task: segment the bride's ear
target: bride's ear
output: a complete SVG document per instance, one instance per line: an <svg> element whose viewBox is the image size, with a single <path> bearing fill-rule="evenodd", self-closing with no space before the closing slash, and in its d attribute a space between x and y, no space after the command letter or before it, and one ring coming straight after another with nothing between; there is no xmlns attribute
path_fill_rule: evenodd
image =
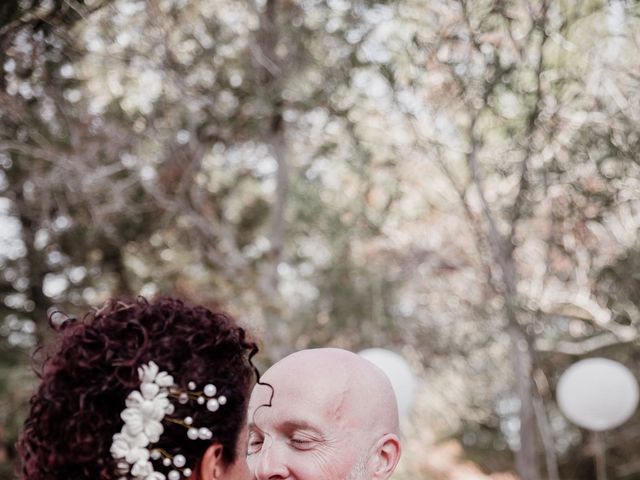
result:
<svg viewBox="0 0 640 480"><path fill-rule="evenodd" d="M218 480L222 478L224 471L224 467L222 457L223 446L218 442L211 444L205 453L200 464L199 473L199 480Z"/></svg>

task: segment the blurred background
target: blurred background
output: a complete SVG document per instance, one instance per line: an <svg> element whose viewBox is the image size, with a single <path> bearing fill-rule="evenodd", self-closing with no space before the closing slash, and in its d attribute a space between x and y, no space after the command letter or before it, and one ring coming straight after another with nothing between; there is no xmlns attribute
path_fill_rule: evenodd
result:
<svg viewBox="0 0 640 480"><path fill-rule="evenodd" d="M383 347L403 355L418 380L417 396L405 429L406 449L396 480L595 479L590 435L564 419L554 398L559 375L575 361L596 355L618 360L638 376L640 309L640 6L636 1L504 0L2 0L0 14L0 478L12 478L16 454L14 445L37 379L32 372L34 346L52 342L46 318L55 309L79 316L113 296L173 293L200 302L223 305L252 331L262 346L259 363L264 368L291 351L312 346ZM605 435L610 479L640 479L640 415Z"/></svg>

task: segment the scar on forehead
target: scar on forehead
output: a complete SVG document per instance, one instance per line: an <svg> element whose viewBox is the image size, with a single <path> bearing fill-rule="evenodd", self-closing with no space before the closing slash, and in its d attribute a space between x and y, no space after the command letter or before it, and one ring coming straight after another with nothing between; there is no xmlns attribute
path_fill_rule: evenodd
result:
<svg viewBox="0 0 640 480"><path fill-rule="evenodd" d="M348 407L348 398L351 392L353 381L352 382L353 373L342 375L342 381L335 392L335 402L329 402L327 411L330 416L336 420L342 420Z"/></svg>

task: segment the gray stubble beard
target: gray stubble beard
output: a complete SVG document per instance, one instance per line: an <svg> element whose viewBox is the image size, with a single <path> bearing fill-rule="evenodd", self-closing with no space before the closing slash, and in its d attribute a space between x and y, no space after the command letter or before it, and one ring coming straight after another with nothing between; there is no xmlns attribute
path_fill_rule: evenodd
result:
<svg viewBox="0 0 640 480"><path fill-rule="evenodd" d="M349 475L345 480L368 480L365 476L366 472L366 459L364 455L357 460L352 469Z"/></svg>

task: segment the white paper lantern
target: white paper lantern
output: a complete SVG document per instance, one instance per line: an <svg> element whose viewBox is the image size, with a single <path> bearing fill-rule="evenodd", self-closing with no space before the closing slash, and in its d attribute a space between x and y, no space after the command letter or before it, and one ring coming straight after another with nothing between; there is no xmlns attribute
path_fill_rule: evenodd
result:
<svg viewBox="0 0 640 480"><path fill-rule="evenodd" d="M556 394L559 407L567 418L579 426L594 431L602 431L614 428L622 424L631 417L637 408L639 396L639 390L637 381L633 374L623 365L618 362L603 358L590 358L575 363L564 372L559 381Z"/></svg>
<svg viewBox="0 0 640 480"><path fill-rule="evenodd" d="M359 355L370 361L379 368L386 374L390 381L396 396L400 418L409 414L413 401L416 383L415 379L408 364L403 357L391 351L380 348L370 348L359 352Z"/></svg>

